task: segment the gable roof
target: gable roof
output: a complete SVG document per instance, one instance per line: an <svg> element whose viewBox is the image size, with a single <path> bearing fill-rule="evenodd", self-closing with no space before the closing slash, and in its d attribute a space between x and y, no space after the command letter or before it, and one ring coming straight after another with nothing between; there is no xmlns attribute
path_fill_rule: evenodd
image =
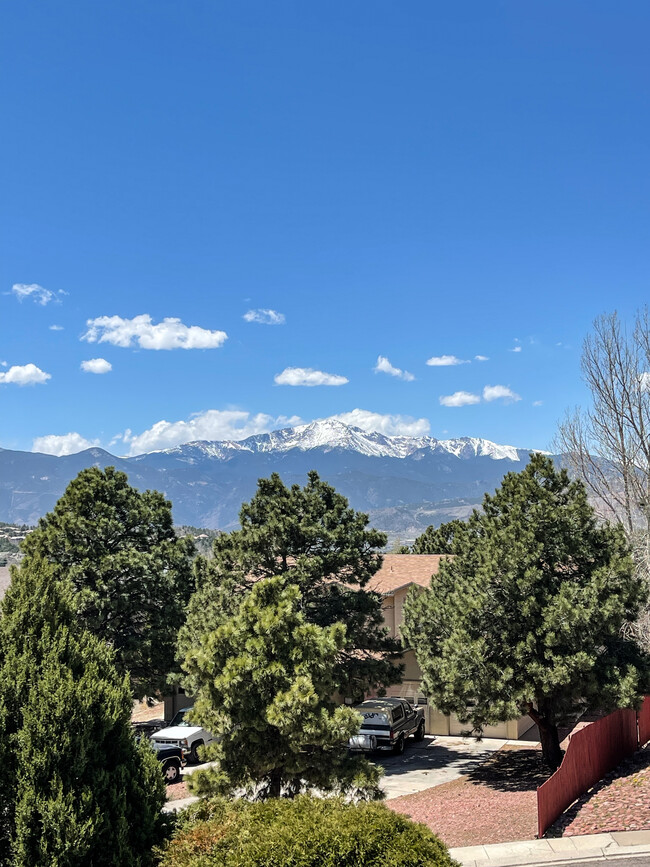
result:
<svg viewBox="0 0 650 867"><path fill-rule="evenodd" d="M381 568L369 581L367 588L385 595L393 592L410 584L415 584L422 587L428 587L432 575L438 572L440 561L448 555L391 554L385 554L383 558L383 563Z"/></svg>

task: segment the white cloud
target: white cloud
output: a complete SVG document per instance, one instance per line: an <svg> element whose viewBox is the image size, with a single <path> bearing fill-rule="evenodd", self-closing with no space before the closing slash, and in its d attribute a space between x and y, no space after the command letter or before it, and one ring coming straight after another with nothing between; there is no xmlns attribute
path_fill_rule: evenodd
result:
<svg viewBox="0 0 650 867"><path fill-rule="evenodd" d="M640 390L646 392L650 391L650 372L642 372L639 377Z"/></svg>
<svg viewBox="0 0 650 867"><path fill-rule="evenodd" d="M274 382L279 385L300 386L340 386L345 384L349 381L346 377L308 368L288 367L284 371L275 375Z"/></svg>
<svg viewBox="0 0 650 867"><path fill-rule="evenodd" d="M502 399L506 402L515 402L521 400L521 397L508 387L501 385L490 386L486 385L483 390L483 397L485 401L490 402L495 400Z"/></svg>
<svg viewBox="0 0 650 867"><path fill-rule="evenodd" d="M280 325L285 323L285 315L274 310L260 308L258 309L250 310L242 316L246 322L252 322L269 325Z"/></svg>
<svg viewBox="0 0 650 867"><path fill-rule="evenodd" d="M340 413L331 417L346 424L358 427L367 432L378 432L390 436L423 436L429 434L430 424L426 418L417 419L410 416L397 414L382 414L360 409L355 409L349 412Z"/></svg>
<svg viewBox="0 0 650 867"><path fill-rule="evenodd" d="M52 324L54 325L49 326L49 330L56 331L60 331L65 330L62 328L64 327L57 324Z"/></svg>
<svg viewBox="0 0 650 867"><path fill-rule="evenodd" d="M460 359L453 355L443 355L441 356L436 356L429 358L426 362L427 365L432 366L451 366L469 363L469 361Z"/></svg>
<svg viewBox="0 0 650 867"><path fill-rule="evenodd" d="M60 456L74 454L89 448L99 446L99 440L89 440L74 431L64 435L46 435L33 439L32 452L35 452Z"/></svg>
<svg viewBox="0 0 650 867"><path fill-rule="evenodd" d="M159 324L154 324L150 315L142 314L128 320L118 316L104 316L87 320L88 329L81 339L91 343L109 343L124 348L136 345L143 349L156 350L189 349L207 349L220 347L228 337L224 331L213 331L197 326L186 326L179 318L165 318Z"/></svg>
<svg viewBox="0 0 650 867"><path fill-rule="evenodd" d="M537 401L533 401L532 405L536 407L542 406L543 405L543 401L541 400L535 400Z"/></svg>
<svg viewBox="0 0 650 867"><path fill-rule="evenodd" d="M409 372L396 367L391 364L388 358L380 355L374 368L374 372L383 372L406 381L413 381L415 378L413 374Z"/></svg>
<svg viewBox="0 0 650 867"><path fill-rule="evenodd" d="M287 417L283 416L275 417L262 413L252 414L246 411L236 410L216 410L212 409L192 415L189 419L172 422L161 420L148 429L139 434L134 434L129 430L112 441L113 444L120 440L129 445L129 454L134 455L155 450L171 448L184 443L200 440L241 440L253 435L300 424L302 420L297 416Z"/></svg>
<svg viewBox="0 0 650 867"><path fill-rule="evenodd" d="M458 391L451 395L440 396L439 401L441 405L449 407L458 407L480 403L480 396L464 391Z"/></svg>
<svg viewBox="0 0 650 867"><path fill-rule="evenodd" d="M516 346L509 350L510 351L514 353L519 353L522 351L522 347L519 345Z"/></svg>
<svg viewBox="0 0 650 867"><path fill-rule="evenodd" d="M489 357L482 355L476 355L475 358L478 362L485 362L489 360Z"/></svg>
<svg viewBox="0 0 650 867"><path fill-rule="evenodd" d="M60 303L61 299L60 296L68 294L62 290L54 292L37 284L31 284L17 283L12 286L11 292L21 301L27 298L31 298L37 304L44 306L51 302L55 302Z"/></svg>
<svg viewBox="0 0 650 867"><path fill-rule="evenodd" d="M21 366L12 366L5 372L0 373L0 384L15 384L21 386L46 383L52 376L45 372L32 363Z"/></svg>
<svg viewBox="0 0 650 867"><path fill-rule="evenodd" d="M112 369L112 364L103 358L95 358L82 361L80 367L85 372L95 374L104 374L110 372Z"/></svg>

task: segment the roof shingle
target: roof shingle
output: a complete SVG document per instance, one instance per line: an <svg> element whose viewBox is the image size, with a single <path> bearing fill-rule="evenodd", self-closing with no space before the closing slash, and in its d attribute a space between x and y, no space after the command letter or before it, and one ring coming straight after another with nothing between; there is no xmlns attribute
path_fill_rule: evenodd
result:
<svg viewBox="0 0 650 867"><path fill-rule="evenodd" d="M392 554L385 554L383 558L383 563L381 568L368 583L367 588L383 594L391 593L400 588L413 583L423 587L429 586L431 576L438 572L440 561L447 555Z"/></svg>

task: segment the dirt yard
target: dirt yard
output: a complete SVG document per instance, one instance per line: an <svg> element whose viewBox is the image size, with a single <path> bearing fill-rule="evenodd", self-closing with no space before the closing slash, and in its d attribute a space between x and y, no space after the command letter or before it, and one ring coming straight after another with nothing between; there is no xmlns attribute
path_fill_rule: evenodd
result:
<svg viewBox="0 0 650 867"><path fill-rule="evenodd" d="M541 752L534 748L514 748L504 747L476 769L454 781L408 796L387 801L387 806L425 824L449 846L454 847L533 839L537 832L536 788L548 778L548 772L541 762Z"/></svg>

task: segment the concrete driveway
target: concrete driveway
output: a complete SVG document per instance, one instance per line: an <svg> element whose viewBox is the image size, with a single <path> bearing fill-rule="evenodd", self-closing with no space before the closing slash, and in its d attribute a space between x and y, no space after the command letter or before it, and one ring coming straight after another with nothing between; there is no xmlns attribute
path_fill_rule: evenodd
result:
<svg viewBox="0 0 650 867"><path fill-rule="evenodd" d="M456 737L428 736L421 742L416 742L410 737L406 742L404 752L401 756L379 753L371 757L372 761L382 766L386 770L381 784L388 798L392 798L412 794L455 779L465 774L485 761L493 753L507 742L501 739L484 739L478 743L475 739Z"/></svg>
<svg viewBox="0 0 650 867"><path fill-rule="evenodd" d="M378 753L370 756L370 760L385 768L381 784L387 799L412 794L455 779L465 774L482 763L507 741L500 739L485 739L479 742L471 738L427 736L421 743L410 737L406 742L404 752L401 756ZM168 802L163 809L167 812L179 810L199 799L190 797L183 800ZM201 768L208 767L215 763L203 763L196 765L187 765L182 774L186 776Z"/></svg>

